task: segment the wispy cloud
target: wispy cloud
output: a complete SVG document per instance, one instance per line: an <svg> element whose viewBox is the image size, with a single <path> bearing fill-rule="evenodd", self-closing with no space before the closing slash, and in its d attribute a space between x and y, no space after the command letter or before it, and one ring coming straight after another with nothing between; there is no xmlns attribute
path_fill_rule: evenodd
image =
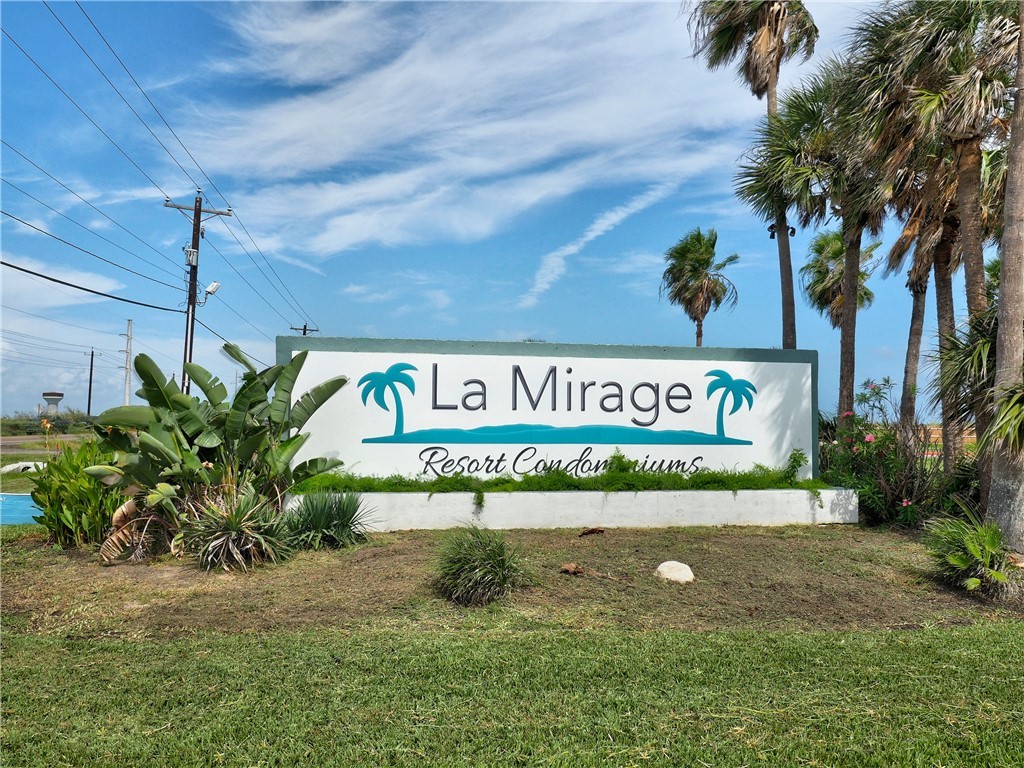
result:
<svg viewBox="0 0 1024 768"><path fill-rule="evenodd" d="M610 231L631 216L664 199L677 188L678 182L667 182L656 185L624 204L600 214L579 238L545 255L535 276L533 285L529 291L520 298L519 308L529 308L536 305L541 294L547 291L565 272L567 258L580 252L586 245Z"/></svg>

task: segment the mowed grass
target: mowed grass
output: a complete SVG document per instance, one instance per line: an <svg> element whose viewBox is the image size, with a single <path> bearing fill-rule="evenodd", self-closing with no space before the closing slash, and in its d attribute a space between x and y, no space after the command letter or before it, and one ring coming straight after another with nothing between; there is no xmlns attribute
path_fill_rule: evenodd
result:
<svg viewBox="0 0 1024 768"><path fill-rule="evenodd" d="M94 554L55 552L28 526L2 531L2 766L57 766L699 765L1020 766L1024 746L1024 604L1018 599L994 603L970 598L932 583L921 546L911 537L883 531L842 528L612 530L580 538L577 531L513 531L506 535L526 552L535 585L487 609L457 609L435 596L429 582L441 535L432 531L378 535L367 545L334 553L306 553L283 565L246 574L208 574L176 561L101 569ZM651 571L664 558L692 564L698 581L684 586L660 583ZM578 562L586 576L560 574L565 561Z"/></svg>

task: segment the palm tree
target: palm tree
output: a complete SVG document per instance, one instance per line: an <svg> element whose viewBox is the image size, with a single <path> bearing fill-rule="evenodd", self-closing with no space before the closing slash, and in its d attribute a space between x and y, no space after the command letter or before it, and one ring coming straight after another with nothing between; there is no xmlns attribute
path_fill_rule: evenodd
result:
<svg viewBox="0 0 1024 768"><path fill-rule="evenodd" d="M851 88L850 65L831 59L799 89L787 93L778 116L761 123L755 143L737 175L737 195L760 215L772 211L781 199L789 202L804 226L839 217L844 250L843 295L858 295L862 234L880 232L891 186L884 184L873 164L868 140L860 130L859 110L860 104ZM844 303L841 329L839 399L839 414L853 412L855 383L856 302Z"/></svg>
<svg viewBox="0 0 1024 768"><path fill-rule="evenodd" d="M777 91L779 70L782 63L800 55L805 62L813 53L818 31L808 10L800 0L701 0L695 4L690 19L690 28L693 34L695 55L702 57L709 68L714 70L739 60L739 73L757 98L767 97L767 112L769 119L778 112ZM777 240L781 279L783 342L783 349L795 349L797 345L793 272L785 201L777 201L772 210L766 213L765 220L773 222L771 230Z"/></svg>
<svg viewBox="0 0 1024 768"><path fill-rule="evenodd" d="M996 425L1003 423L1000 416L1016 409L1017 439L1014 444L1004 440L1001 448L993 452L991 483L986 516L998 525L1003 533L1006 547L1024 553L1024 451L1021 444L1021 410L1024 406L1024 362L1024 238L1024 66L1024 35L1019 35L1017 43L1017 69L1014 83L1015 92L1007 170L1004 229L999 286L998 330L996 344L995 396L1000 399ZM1024 25L1024 6L1019 7L1017 19L1019 25ZM1018 396L1012 400L1010 395L1015 389Z"/></svg>
<svg viewBox="0 0 1024 768"><path fill-rule="evenodd" d="M719 369L715 369L704 375L714 377L708 386L707 395L708 400L716 390L722 390L717 413L716 429L718 437L724 437L724 415L726 402L731 396L733 405L729 415L736 414L745 401L748 408L753 408L753 395L757 392L756 388L751 382L744 379L735 379L728 373Z"/></svg>
<svg viewBox="0 0 1024 768"><path fill-rule="evenodd" d="M914 118L900 126L908 145L940 135L952 151L958 179L957 193L969 312L973 317L985 309L983 244L985 237L982 216L983 143L1005 135L1007 94L1016 60L1018 30L1016 22L1017 3L1010 0L948 0L939 4L930 0L907 0L872 14L855 34L864 49L875 51L863 94L866 103L872 104L884 114L900 113Z"/></svg>
<svg viewBox="0 0 1024 768"><path fill-rule="evenodd" d="M733 254L720 261L716 261L717 232L712 228L705 234L696 227L665 253L666 267L662 276L660 295L667 295L670 303L681 307L696 325L696 346L701 348L703 339L703 321L711 309L717 309L724 303L732 307L738 302L738 294L733 283L722 275L722 270L739 259L739 255Z"/></svg>
<svg viewBox="0 0 1024 768"><path fill-rule="evenodd" d="M844 270L845 250L841 232L837 230L827 230L816 235L810 245L810 260L800 269L802 289L812 307L821 315L827 316L833 328L841 328L845 298L842 290ZM857 309L863 309L873 304L874 294L866 285L870 272L861 269L858 279ZM880 242L874 242L861 252L860 262L863 267L870 261Z"/></svg>
<svg viewBox="0 0 1024 768"><path fill-rule="evenodd" d="M369 396L373 394L376 404L387 412L389 410L385 397L385 393L390 392L395 403L395 435L404 434L404 410L397 384L404 385L413 395L415 391L415 381L404 371L417 370L413 365L406 363L396 363L388 368L385 372L373 372L365 375L358 381L358 386L362 388L362 401L365 407Z"/></svg>

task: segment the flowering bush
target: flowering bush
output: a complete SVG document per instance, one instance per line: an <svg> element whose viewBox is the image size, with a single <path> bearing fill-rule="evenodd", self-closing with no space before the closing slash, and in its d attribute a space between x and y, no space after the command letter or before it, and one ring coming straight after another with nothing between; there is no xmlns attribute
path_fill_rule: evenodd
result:
<svg viewBox="0 0 1024 768"><path fill-rule="evenodd" d="M879 382L865 381L855 399L856 412L845 412L820 449L822 479L834 485L853 488L858 491L861 520L868 524L895 522L916 525L925 517L938 513L943 507L947 484L939 462L929 455L930 434L926 427L916 424L909 428L901 427L896 419L897 405L893 399L894 382L888 377Z"/></svg>

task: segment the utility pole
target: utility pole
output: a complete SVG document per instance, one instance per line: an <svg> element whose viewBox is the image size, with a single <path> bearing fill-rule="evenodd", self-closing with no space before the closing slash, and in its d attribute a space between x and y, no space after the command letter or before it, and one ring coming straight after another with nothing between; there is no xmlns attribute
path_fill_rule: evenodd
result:
<svg viewBox="0 0 1024 768"><path fill-rule="evenodd" d="M126 334L122 334L126 339L125 360L124 398L124 406L130 405L130 395L131 377L132 369L131 365L132 345L132 327L133 323L132 319L127 319L127 330Z"/></svg>
<svg viewBox="0 0 1024 768"><path fill-rule="evenodd" d="M94 358L96 354L93 348L88 354L90 358L88 387L87 406L87 416L91 416L91 404L93 384L94 364Z"/></svg>
<svg viewBox="0 0 1024 768"><path fill-rule="evenodd" d="M197 293L199 252L200 240L204 234L202 223L202 214L225 216L232 216L232 211L230 207L225 211L203 208L202 189L198 188L193 207L174 204L169 199L165 199L164 207L173 208L184 211L192 210L192 234L191 247L185 249L186 265L189 269L186 314L186 324L181 385L182 392L186 394L190 393L190 380L184 366L192 361Z"/></svg>
<svg viewBox="0 0 1024 768"><path fill-rule="evenodd" d="M319 328L309 328L308 323L304 322L303 326L301 328L295 327L290 327L291 330L297 331L301 331L303 337L310 333L315 333L319 332Z"/></svg>

